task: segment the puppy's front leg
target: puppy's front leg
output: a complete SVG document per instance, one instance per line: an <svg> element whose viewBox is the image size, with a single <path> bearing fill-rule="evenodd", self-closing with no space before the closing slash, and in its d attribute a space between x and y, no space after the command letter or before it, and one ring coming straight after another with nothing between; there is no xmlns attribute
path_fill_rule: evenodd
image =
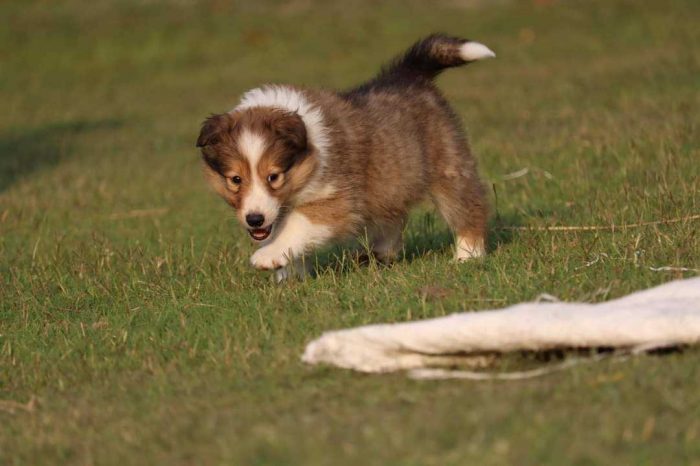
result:
<svg viewBox="0 0 700 466"><path fill-rule="evenodd" d="M302 280L312 273L312 261L310 257L301 256L292 259L289 265L285 267L277 269L275 272L275 280L278 284L284 281L291 277L294 277Z"/></svg>
<svg viewBox="0 0 700 466"><path fill-rule="evenodd" d="M281 229L271 242L257 250L251 257L251 263L255 268L263 270L272 270L286 267L290 261L296 258L300 258L311 249L327 242L332 236L331 228L326 225L312 223L307 216L293 211L285 219Z"/></svg>

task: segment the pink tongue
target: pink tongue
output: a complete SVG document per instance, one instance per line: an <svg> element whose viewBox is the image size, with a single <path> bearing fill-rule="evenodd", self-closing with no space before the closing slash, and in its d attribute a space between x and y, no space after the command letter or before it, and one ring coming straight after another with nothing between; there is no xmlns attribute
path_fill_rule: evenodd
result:
<svg viewBox="0 0 700 466"><path fill-rule="evenodd" d="M254 229L256 230L252 230L253 236L256 238L264 238L267 234L267 230L263 229Z"/></svg>

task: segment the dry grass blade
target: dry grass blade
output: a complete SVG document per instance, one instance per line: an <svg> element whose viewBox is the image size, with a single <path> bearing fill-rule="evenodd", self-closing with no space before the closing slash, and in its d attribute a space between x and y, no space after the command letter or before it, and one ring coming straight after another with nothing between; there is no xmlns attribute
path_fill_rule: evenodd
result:
<svg viewBox="0 0 700 466"><path fill-rule="evenodd" d="M632 228L636 228L648 226L672 224L687 221L694 221L700 219L700 214L694 215L654 221L642 222L618 225L598 225L576 226L555 225L553 226L505 226L497 227L497 230L506 231L611 231Z"/></svg>
<svg viewBox="0 0 700 466"><path fill-rule="evenodd" d="M27 403L23 403L12 400L0 400L0 411L9 412L7 413L13 414L19 411L30 412L28 413L34 412L38 404L36 396L31 396L30 400Z"/></svg>
<svg viewBox="0 0 700 466"><path fill-rule="evenodd" d="M111 220L148 217L163 215L168 212L169 208L154 208L152 209L138 209L132 210L125 212L114 213L107 217Z"/></svg>

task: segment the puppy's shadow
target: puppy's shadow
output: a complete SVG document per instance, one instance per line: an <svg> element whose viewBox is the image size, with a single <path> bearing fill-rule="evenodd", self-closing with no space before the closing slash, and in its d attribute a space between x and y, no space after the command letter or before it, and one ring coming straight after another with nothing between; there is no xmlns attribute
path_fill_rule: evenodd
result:
<svg viewBox="0 0 700 466"><path fill-rule="evenodd" d="M490 220L488 228L487 253L490 253L510 243L514 240L516 232L513 228L519 227L523 225L523 217L513 212L511 213L498 213Z"/></svg>
<svg viewBox="0 0 700 466"><path fill-rule="evenodd" d="M404 232L404 248L402 260L409 262L409 263L432 253L441 253L446 251L453 242L453 236L444 223L434 211L423 211L410 216L407 227Z"/></svg>
<svg viewBox="0 0 700 466"><path fill-rule="evenodd" d="M454 236L442 219L434 212L425 212L420 215L412 218L404 235L404 260L411 261L418 259L435 252L445 253L454 247ZM499 248L513 241L513 230L509 230L504 226L519 226L522 222L516 214L499 214L490 220L487 229L487 253L492 253Z"/></svg>
<svg viewBox="0 0 700 466"><path fill-rule="evenodd" d="M444 222L435 212L427 211L418 213L411 216L404 234L404 248L397 261L410 263L432 254L450 254L454 244L454 238L452 233ZM338 246L317 253L313 260L313 274L318 275L328 271L338 274L345 275L369 265L375 265L379 267L386 267L371 256L364 242L361 239L359 247ZM503 227L519 226L521 222L520 217L515 213L503 215L499 214L490 221L488 228L487 253L491 253L514 240L514 231Z"/></svg>
<svg viewBox="0 0 700 466"><path fill-rule="evenodd" d="M117 120L106 120L90 121L78 120L80 121L54 123L27 130L21 130L7 131L0 135L0 192L5 191L17 182L32 175L39 171L50 168L56 165L62 160L72 154L72 146L76 137L84 133L102 129L112 129L121 125Z"/></svg>

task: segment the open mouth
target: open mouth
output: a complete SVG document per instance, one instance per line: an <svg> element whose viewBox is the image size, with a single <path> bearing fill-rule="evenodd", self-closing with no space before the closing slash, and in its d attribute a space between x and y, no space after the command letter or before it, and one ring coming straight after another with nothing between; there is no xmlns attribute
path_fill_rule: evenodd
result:
<svg viewBox="0 0 700 466"><path fill-rule="evenodd" d="M272 225L265 228L247 229L252 239L256 241L262 241L268 238L270 234L272 229Z"/></svg>

